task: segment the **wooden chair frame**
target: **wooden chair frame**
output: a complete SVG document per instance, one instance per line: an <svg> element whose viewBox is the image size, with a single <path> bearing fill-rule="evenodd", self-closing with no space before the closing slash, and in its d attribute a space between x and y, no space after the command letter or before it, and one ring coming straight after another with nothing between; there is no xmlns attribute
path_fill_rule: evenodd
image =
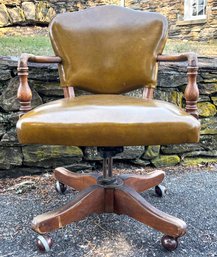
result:
<svg viewBox="0 0 217 257"><path fill-rule="evenodd" d="M188 83L184 93L184 96L186 100L186 112L198 118L197 103L199 96L199 92L196 81L197 75L198 65L198 61L196 53L186 53L184 54L168 56L170 55L158 55L155 61L162 62L188 62L187 71ZM56 56L37 56L25 53L21 55L20 60L18 64L18 75L20 80L20 84L18 90L17 97L20 102L20 111L25 112L31 110L32 93L28 83L28 62L39 63L61 63L61 58ZM64 97L69 98L75 97L73 86L68 87L63 87ZM143 96L144 99L152 99L154 90L153 88L144 87Z"/></svg>
<svg viewBox="0 0 217 257"><path fill-rule="evenodd" d="M54 176L58 181L75 189L81 191L76 198L63 207L55 211L43 214L38 216L33 220L32 225L33 230L40 234L44 234L51 231L58 229L72 222L80 220L93 213L113 212L119 214L125 214L151 227L160 231L166 235L162 239L162 243L165 248L169 250L174 250L177 246L177 238L186 234L186 226L185 222L162 212L152 206L138 193L160 184L164 178L165 174L162 170L157 170L149 174L140 176L134 175L123 175L116 178L110 183L105 183L105 178L112 179L112 158L104 158L104 166L103 178L95 174L81 174L73 173L61 167L54 170ZM199 93L196 81L198 66L197 56L193 53L186 53L175 56L169 56L161 55L157 56L156 61L161 62L188 62L187 73L188 83L184 93L186 101L186 112L198 118L197 104ZM18 66L18 73L20 81L17 96L20 102L20 109L22 113L28 112L31 108L32 93L28 83L28 62L41 63L61 63L61 58L56 56L49 57L43 56L36 56L28 54L22 54ZM71 98L75 97L73 86L63 88L65 98ZM143 96L144 99L153 99L154 89L144 87ZM43 240L38 243L40 249L45 250L49 248ZM109 165L106 171L105 164Z"/></svg>

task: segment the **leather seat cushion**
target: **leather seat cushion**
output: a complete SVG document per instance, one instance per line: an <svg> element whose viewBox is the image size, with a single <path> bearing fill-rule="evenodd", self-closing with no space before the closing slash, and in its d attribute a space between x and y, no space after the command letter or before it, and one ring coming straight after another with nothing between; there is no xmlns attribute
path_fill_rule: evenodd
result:
<svg viewBox="0 0 217 257"><path fill-rule="evenodd" d="M23 115L19 120L17 124L17 130L19 142L25 144L43 144L62 145L85 146L117 146L169 144L186 143L198 142L199 136L200 125L199 121L176 106L167 102L155 100L148 100L120 95L90 95L86 96L82 96L69 99L63 99L44 104Z"/></svg>

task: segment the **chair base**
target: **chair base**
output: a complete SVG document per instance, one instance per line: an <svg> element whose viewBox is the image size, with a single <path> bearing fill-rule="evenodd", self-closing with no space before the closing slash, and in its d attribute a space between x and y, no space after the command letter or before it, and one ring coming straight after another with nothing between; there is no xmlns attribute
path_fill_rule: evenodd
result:
<svg viewBox="0 0 217 257"><path fill-rule="evenodd" d="M157 170L151 173L144 175L121 175L116 177L112 177L113 180L108 183L105 182L99 174L80 174L74 173L64 168L59 167L54 170L54 175L57 180L63 184L71 187L76 190L80 191L76 198L64 206L54 211L45 213L34 218L32 222L32 229L39 234L44 234L60 228L75 221L78 221L93 213L108 213L125 214L161 232L165 234L168 237L161 240L163 245L167 250L174 250L174 240L177 245L177 239L186 233L186 223L178 218L169 215L157 209L147 202L139 193L160 184L164 178L165 174L162 170ZM172 239L173 242L172 247L170 247Z"/></svg>

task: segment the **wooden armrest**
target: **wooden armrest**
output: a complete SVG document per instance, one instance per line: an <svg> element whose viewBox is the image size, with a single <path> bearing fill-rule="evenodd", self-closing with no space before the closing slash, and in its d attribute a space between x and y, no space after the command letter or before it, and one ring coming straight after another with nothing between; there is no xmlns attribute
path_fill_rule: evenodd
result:
<svg viewBox="0 0 217 257"><path fill-rule="evenodd" d="M157 57L157 61L172 62L180 62L187 61L188 63L187 71L188 83L184 93L184 96L186 100L186 112L187 112L197 118L198 118L197 102L199 97L199 92L196 80L197 77L198 63L197 55L194 53L184 53L184 54L168 56L164 55L158 55Z"/></svg>
<svg viewBox="0 0 217 257"><path fill-rule="evenodd" d="M56 56L37 56L29 54L23 53L25 54L22 54L18 63L18 67L17 69L20 82L17 94L17 97L20 102L20 109L22 112L26 112L32 109L31 108L32 93L28 83L28 62L41 63L59 63L61 62L61 58Z"/></svg>
<svg viewBox="0 0 217 257"><path fill-rule="evenodd" d="M193 67L198 67L198 59L196 54L191 52L189 53L185 53L178 55L158 55L157 57L157 61L174 62L181 62L188 61L188 66Z"/></svg>

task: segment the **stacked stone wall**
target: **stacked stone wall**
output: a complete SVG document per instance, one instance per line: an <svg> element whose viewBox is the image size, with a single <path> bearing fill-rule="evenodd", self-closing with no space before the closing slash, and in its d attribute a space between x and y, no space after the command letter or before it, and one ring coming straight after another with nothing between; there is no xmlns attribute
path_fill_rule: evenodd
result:
<svg viewBox="0 0 217 257"><path fill-rule="evenodd" d="M100 158L97 154L96 149L92 148L81 149L77 147L49 146L31 145L20 145L17 140L15 128L16 122L19 116L19 104L16 98L16 94L18 86L17 67L17 58L12 58L0 57L0 176L28 173L36 173L45 170L50 170L54 167L61 165L70 165L73 170L83 169L93 167L89 164L96 161ZM180 163L184 165L213 163L216 162L217 152L217 117L216 113L217 101L217 59L205 58L200 58L199 67L198 83L200 92L200 99L198 104L201 124L201 138L198 144L167 145L163 146L152 146L126 147L124 153L118 156L119 159L129 160L134 163L142 166L151 165L156 167L176 165ZM29 82L33 92L33 107L49 101L58 99L63 97L63 92L59 85L58 71L56 65L39 64L30 64ZM184 106L183 92L187 81L186 70L186 64L160 64L158 85L154 98L172 102L183 108ZM129 93L135 96L141 96L142 91L139 90ZM75 91L77 95L82 94L82 91Z"/></svg>
<svg viewBox="0 0 217 257"><path fill-rule="evenodd" d="M146 10L160 13L164 15L168 18L169 24L169 36L170 38L190 40L205 41L211 41L217 39L217 4L216 0L207 0L206 18L204 19L193 20L185 21L184 18L184 0L178 1L177 0L163 1L158 0L148 1L126 0L128 7L142 10Z"/></svg>
<svg viewBox="0 0 217 257"><path fill-rule="evenodd" d="M72 0L74 1L62 0L63 1L55 0L40 1L34 0L11 0L13 1L7 0L2 0L0 3L0 27L15 25L17 24L22 25L36 24L43 25L48 25L51 20L56 14L66 12L71 12L76 11L87 8L93 6L107 4L116 4L120 3L116 0L96 0L92 1Z"/></svg>
<svg viewBox="0 0 217 257"><path fill-rule="evenodd" d="M173 0L162 1L158 0L148 1L144 0L140 1L136 0L125 0L125 5L130 8L156 12L158 12L166 16L169 22L169 37L173 38L190 40L207 41L217 39L217 4L216 0L207 0L207 18L202 20L186 21L183 20L184 12L184 0L179 1ZM43 25L48 25L51 20L56 14L68 11L72 12L93 6L107 4L113 4L120 5L120 1L116 0L92 0L88 1L84 0L46 0L0 0L0 27L15 25L28 25L32 24Z"/></svg>

